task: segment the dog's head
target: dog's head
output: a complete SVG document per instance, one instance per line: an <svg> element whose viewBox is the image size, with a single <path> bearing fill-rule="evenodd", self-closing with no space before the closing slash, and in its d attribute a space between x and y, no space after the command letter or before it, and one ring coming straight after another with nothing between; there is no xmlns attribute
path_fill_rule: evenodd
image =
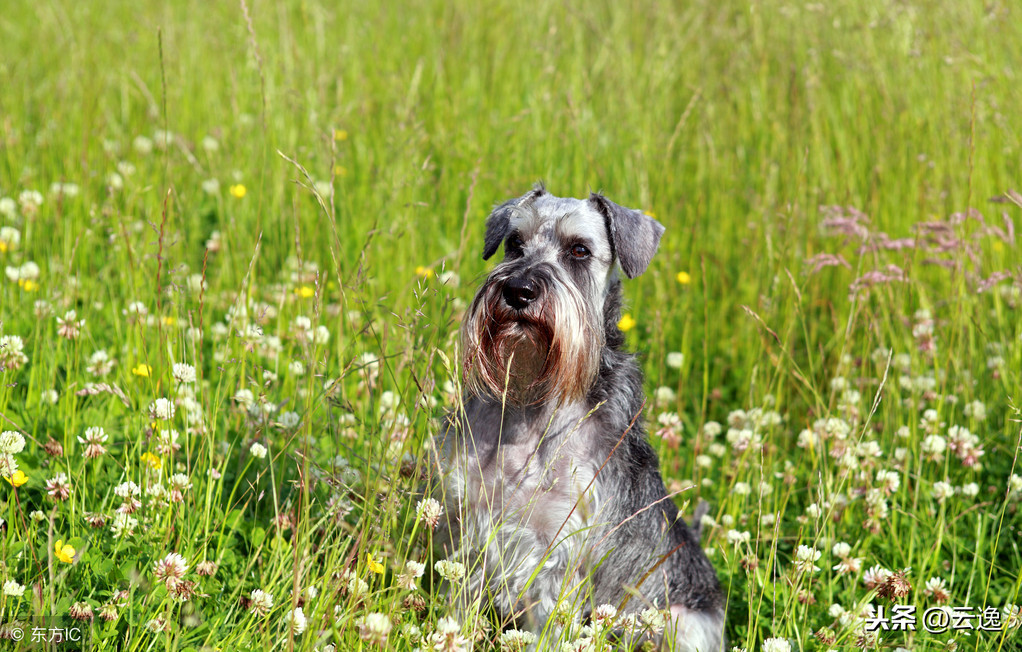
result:
<svg viewBox="0 0 1022 652"><path fill-rule="evenodd" d="M488 277L471 304L461 329L467 381L472 392L493 397L506 396L509 403L521 405L550 400L561 401L583 398L596 378L605 341L604 306L612 290L618 288L617 266L630 278L643 274L657 248L665 227L639 210L626 209L595 193L584 199L554 197L539 184L531 192L499 205L487 219L483 258L488 260L503 243L506 256Z"/></svg>

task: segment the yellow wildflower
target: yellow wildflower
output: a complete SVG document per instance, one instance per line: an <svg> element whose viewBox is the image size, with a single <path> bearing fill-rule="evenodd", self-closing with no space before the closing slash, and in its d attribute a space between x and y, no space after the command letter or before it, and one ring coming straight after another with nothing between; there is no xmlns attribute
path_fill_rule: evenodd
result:
<svg viewBox="0 0 1022 652"><path fill-rule="evenodd" d="M18 279L18 285L27 292L32 292L36 291L41 287L38 283L30 279Z"/></svg>
<svg viewBox="0 0 1022 652"><path fill-rule="evenodd" d="M152 372L152 366L145 364L140 364L132 369L132 374L138 376L145 378L149 378Z"/></svg>
<svg viewBox="0 0 1022 652"><path fill-rule="evenodd" d="M64 545L63 540L58 540L55 545L55 554L58 559L59 560L65 563L71 563L74 561L75 549L69 545Z"/></svg>
<svg viewBox="0 0 1022 652"><path fill-rule="evenodd" d="M999 240L995 240L992 244L993 251L998 252L1003 252L1005 248L1003 242Z"/></svg>
<svg viewBox="0 0 1022 652"><path fill-rule="evenodd" d="M315 294L315 289L310 286L304 285L294 289L294 293L301 298L305 299L313 297Z"/></svg>
<svg viewBox="0 0 1022 652"><path fill-rule="evenodd" d="M25 484L28 480L27 475L21 470L19 469L14 472L13 476L4 478L14 487L19 487Z"/></svg>
<svg viewBox="0 0 1022 652"><path fill-rule="evenodd" d="M375 559L370 553L367 553L367 562L370 572L377 574L383 574L385 569L384 565L379 561Z"/></svg>
<svg viewBox="0 0 1022 652"><path fill-rule="evenodd" d="M425 279L431 278L434 274L432 268L426 267L421 265L416 267L415 274Z"/></svg>
<svg viewBox="0 0 1022 652"><path fill-rule="evenodd" d="M175 325L177 321L176 317L172 316L164 316L162 319L163 325L170 327Z"/></svg>
<svg viewBox="0 0 1022 652"><path fill-rule="evenodd" d="M629 314L625 314L619 321L617 325L621 331L626 332L630 330L635 327L637 323L635 319Z"/></svg>
<svg viewBox="0 0 1022 652"><path fill-rule="evenodd" d="M689 285L691 282L691 276L688 272L682 271L677 274L676 278L678 282L682 285Z"/></svg>
<svg viewBox="0 0 1022 652"><path fill-rule="evenodd" d="M343 177L347 175L348 171L346 167L341 165L335 165L334 172L335 176L339 177Z"/></svg>
<svg viewBox="0 0 1022 652"><path fill-rule="evenodd" d="M344 141L348 139L348 132L343 129L334 129L334 137L335 141Z"/></svg>
<svg viewBox="0 0 1022 652"><path fill-rule="evenodd" d="M649 210L646 210L642 212L647 216L655 219L656 215L653 211Z"/></svg>
<svg viewBox="0 0 1022 652"><path fill-rule="evenodd" d="M246 194L247 190L244 184L237 184L231 185L229 191L232 196L239 199L243 198Z"/></svg>
<svg viewBox="0 0 1022 652"><path fill-rule="evenodd" d="M160 470L162 467L162 462L160 458L155 455L151 452L145 452L141 457L142 462L148 465L151 469L156 470Z"/></svg>

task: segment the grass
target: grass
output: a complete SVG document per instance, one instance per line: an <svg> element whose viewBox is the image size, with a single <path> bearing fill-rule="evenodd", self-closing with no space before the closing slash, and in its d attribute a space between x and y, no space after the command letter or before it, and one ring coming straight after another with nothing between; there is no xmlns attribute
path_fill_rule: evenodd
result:
<svg viewBox="0 0 1022 652"><path fill-rule="evenodd" d="M579 196L591 190L656 215L669 231L648 273L627 285L630 345L642 358L652 405L648 417L665 476L688 510L701 498L713 506L702 540L728 591L729 643L752 651L877 646L861 629L868 606L916 605L917 631L881 631L879 647L919 650L1020 650L1016 614L1002 631L928 633L921 613L938 604L1004 611L1021 602L1022 558L1018 545L1022 260L1012 225L1019 220L1020 125L1022 20L1011 3L897 1L618 3L423 2L339 7L327 2L149 3L47 1L6 6L0 18L0 188L3 234L0 335L21 337L27 362L5 341L0 419L27 444L11 458L28 480L17 488L2 482L3 622L92 616L90 646L122 649L412 649L423 644L495 646L483 618L448 622L450 597L429 583L402 588L406 560L433 566L430 529L415 516L428 460L424 448L457 380L438 352L454 360L458 319L483 274L482 223L491 206L543 179L554 194ZM904 573L912 589L893 600L866 583L874 566ZM104 428L106 453L84 458L89 427ZM160 397L175 402L170 420L150 413ZM76 337L62 337L57 318L84 323ZM195 382L174 380L174 363L194 366ZM188 564L181 582L166 581L177 572L171 552Z"/></svg>

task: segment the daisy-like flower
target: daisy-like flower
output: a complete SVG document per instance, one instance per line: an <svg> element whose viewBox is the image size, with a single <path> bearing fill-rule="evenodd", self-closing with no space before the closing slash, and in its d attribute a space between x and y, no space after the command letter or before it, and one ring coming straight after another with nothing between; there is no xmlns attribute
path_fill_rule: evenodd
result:
<svg viewBox="0 0 1022 652"><path fill-rule="evenodd" d="M63 317L57 317L58 327L58 335L67 339L77 339L81 331L85 324L85 319L79 320L78 321L76 311L70 310L65 313Z"/></svg>
<svg viewBox="0 0 1022 652"><path fill-rule="evenodd" d="M60 501L66 500L70 497L71 487L66 473L60 473L46 481L46 490L48 495L55 500Z"/></svg>
<svg viewBox="0 0 1022 652"><path fill-rule="evenodd" d="M443 512L443 507L436 499L430 498L418 501L416 512L418 519L431 529L435 529Z"/></svg>
<svg viewBox="0 0 1022 652"><path fill-rule="evenodd" d="M93 459L101 456L108 451L104 445L108 441L108 436L102 427L92 426L85 430L84 439L81 435L77 438L80 443L86 445L83 455L84 458Z"/></svg>
<svg viewBox="0 0 1022 652"><path fill-rule="evenodd" d="M260 589L255 589L250 593L249 600L249 609L254 615L262 617L269 613L274 605L273 595Z"/></svg>
<svg viewBox="0 0 1022 652"><path fill-rule="evenodd" d="M187 560L181 555L177 553L170 553L161 560L154 562L154 575L156 580L165 584L168 588L172 588L178 581L182 580L188 568Z"/></svg>

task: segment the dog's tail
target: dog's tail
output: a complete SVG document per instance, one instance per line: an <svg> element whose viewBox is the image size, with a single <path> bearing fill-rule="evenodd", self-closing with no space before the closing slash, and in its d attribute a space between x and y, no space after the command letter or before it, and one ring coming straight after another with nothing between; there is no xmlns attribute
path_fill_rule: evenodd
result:
<svg viewBox="0 0 1022 652"><path fill-rule="evenodd" d="M701 538L702 520L705 515L709 513L710 509L710 504L704 500L700 500L695 509L692 519L692 523L690 527L697 541Z"/></svg>

